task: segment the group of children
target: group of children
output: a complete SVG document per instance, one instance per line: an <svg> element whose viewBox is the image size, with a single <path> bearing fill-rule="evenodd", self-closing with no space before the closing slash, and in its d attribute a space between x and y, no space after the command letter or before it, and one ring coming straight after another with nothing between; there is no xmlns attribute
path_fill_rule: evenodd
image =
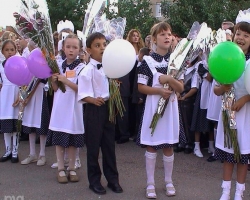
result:
<svg viewBox="0 0 250 200"><path fill-rule="evenodd" d="M151 28L151 42L155 49L148 56L144 56L140 66L136 69L138 76L138 92L146 96L141 113L141 118L138 129L137 145L146 148L145 156L147 180L146 197L150 199L157 198L154 175L157 155L157 150L162 149L163 153L165 192L167 196L173 196L177 194L173 183L172 176L174 164L174 144L179 143L177 151L184 148L188 153L192 147L192 141L195 141L194 153L199 157L203 156L200 150L199 140L201 132L209 132L210 136L209 152L215 153L214 157L223 161L223 181L222 185L223 191L221 200L230 199L230 192L232 175L234 164L237 164L237 179L235 199L238 200L242 199L247 171L248 162L250 158L249 125L246 121L250 118L248 110L250 98L244 86L244 75L232 85L218 85L212 78L208 71L207 64L201 55L191 60L183 77L178 80L167 74L168 65L172 40L172 31L170 25L162 21ZM21 164L28 164L35 161L39 165L44 165L46 161L45 156L45 146L46 140L56 146L56 153L58 170L57 179L59 183L78 182L79 178L75 169L75 162L78 148L83 147L86 143L87 151L87 171L90 189L97 194L105 194L106 190L101 183L101 171L98 160L100 148L102 152L102 158L103 172L107 180L109 189L117 193L122 193L123 190L119 183L119 175L116 164L115 145L115 124L109 121L108 102L110 97L109 88L109 81L102 68L102 56L107 44L105 36L98 32L90 34L86 41L86 49L90 57L86 65L81 61L79 56L82 49L82 41L75 35L71 33L61 39L62 45L62 50L57 58L60 73L51 75L51 85L54 92L54 98L52 112L49 120L47 103L44 97L44 85L47 80L38 80L34 90L28 99L22 102L25 106L23 122L23 132L29 134L30 154ZM8 81L4 72L4 66L7 60L18 51L13 41L7 40L2 43L2 53L6 59L0 66L2 85L0 99L0 110L1 130L4 136L6 152L0 159L1 163L10 159L13 163L18 162L18 142L16 126L17 120L19 99L17 86ZM216 98L215 94L221 96L232 87L236 90L236 101L232 109L236 111L236 116L239 146L241 154L240 162L235 161L233 148L224 148L224 132L221 114L217 111L215 115L210 109L211 103L216 101L220 110L221 106L220 98ZM250 63L250 22L241 21L235 27L233 40L242 50L246 56L246 63ZM157 109L158 102L161 97L169 102L162 117L159 119L153 134L150 125L154 113ZM38 159L35 150L35 142L36 134L40 135L40 151ZM214 135L213 131L216 126L211 120L218 121L218 125L216 137L216 148L214 152ZM68 173L65 169L65 149L67 149L69 162ZM58 86L59 81L65 85L66 92L62 92ZM162 87L168 83L169 88ZM13 146L11 149L11 137ZM195 134L191 134L192 130Z"/></svg>

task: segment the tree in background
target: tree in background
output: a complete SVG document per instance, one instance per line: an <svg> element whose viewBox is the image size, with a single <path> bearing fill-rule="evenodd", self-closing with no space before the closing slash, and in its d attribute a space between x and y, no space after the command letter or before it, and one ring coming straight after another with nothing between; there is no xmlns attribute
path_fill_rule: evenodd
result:
<svg viewBox="0 0 250 200"><path fill-rule="evenodd" d="M119 17L125 17L127 22L127 23L124 36L126 38L127 34L131 29L135 29L139 30L143 38L144 38L149 34L150 30L150 29L157 20L153 15L151 7L151 3L150 0L137 0L139 1L131 0L119 0L118 3L108 4L106 12L108 20L114 18ZM114 13L116 11L108 9L113 6L117 6L118 8L118 13Z"/></svg>
<svg viewBox="0 0 250 200"><path fill-rule="evenodd" d="M208 26L215 30L219 29L221 27L221 23L225 20L235 22L236 17L239 11L240 10L244 10L249 8L250 4L250 0L239 0L235 1L231 0L222 0L218 1L214 0L201 0L197 1L189 0L174 0L172 4L165 0L162 3L162 14L167 18L169 18L169 22L173 29L173 31L183 37L186 37L194 21L198 21L199 23L206 22Z"/></svg>
<svg viewBox="0 0 250 200"><path fill-rule="evenodd" d="M47 0L48 5L49 9L50 19L51 17L51 23L53 31L56 31L58 22L62 20L70 20L74 24L75 30L82 30L83 26L83 21L85 13L85 11L87 7L88 0Z"/></svg>

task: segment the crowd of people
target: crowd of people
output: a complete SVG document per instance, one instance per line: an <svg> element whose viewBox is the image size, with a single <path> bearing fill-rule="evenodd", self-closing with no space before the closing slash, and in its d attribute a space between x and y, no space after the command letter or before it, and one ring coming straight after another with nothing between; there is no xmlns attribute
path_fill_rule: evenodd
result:
<svg viewBox="0 0 250 200"><path fill-rule="evenodd" d="M81 167L78 150L86 144L87 152L87 171L90 189L97 194L105 194L106 190L101 183L101 171L98 161L100 148L102 152L103 172L110 188L117 193L124 192L119 183L119 175L116 164L115 143L122 144L132 140L140 147L146 148L145 156L147 180L146 197L150 199L157 198L154 175L157 154L157 150L162 149L163 156L166 196L176 196L176 190L173 183L172 176L174 164L174 152L194 153L198 157L204 157L200 148L207 148L211 156L207 159L208 163L219 159L223 164L222 200L229 199L234 164L237 164L237 179L235 200L242 199L244 190L248 164L250 158L249 123L240 123L241 119L249 119L250 98L245 88L242 77L233 84L236 92L236 102L233 108L237 112L236 116L241 159L237 162L234 158L233 149L224 147L224 132L221 114L221 95L231 89L232 85L220 85L215 81L209 72L205 53L201 52L187 62L185 73L177 80L167 74L169 57L181 39L172 30L170 25L165 22L156 23L152 28L149 35L143 40L139 30L134 29L130 30L126 38L134 47L136 54L136 62L131 72L123 77L119 78L121 99L125 108L123 117L116 115L116 123L109 122L109 113L108 102L110 97L109 88L109 79L105 76L102 66L102 56L107 44L106 37L101 33L92 33L84 43L75 33L72 21L58 23L57 31L53 34L56 53L56 59L61 73L51 75L49 85L47 79L39 79L35 84L35 88L27 99L23 103L19 96L19 87L9 81L4 71L5 62L12 56L19 55L27 58L32 50L36 48L36 44L31 40L23 38L12 29L5 31L1 38L1 63L0 68L1 80L0 111L1 133L3 133L6 151L0 159L1 163L9 160L13 163L19 163L18 151L19 141L17 130L19 106L20 102L25 106L22 124L22 138L28 137L30 149L29 157L22 159L21 164L25 165L35 162L40 166L46 165L45 146L56 145L56 162L50 167L58 169L57 176L58 183L78 182L79 178L76 169ZM245 55L247 64L250 60L250 19L249 22L241 21L235 25L231 22L223 22L221 27L226 33L228 41L233 41L241 48ZM170 100L163 115L159 120L153 133L150 127L151 120L157 108L160 97ZM37 157L35 146L38 139L40 143L40 151ZM66 92L62 92L59 88L59 81L66 86ZM168 84L172 89L164 88L163 84ZM52 94L48 93L49 88L53 90Z"/></svg>

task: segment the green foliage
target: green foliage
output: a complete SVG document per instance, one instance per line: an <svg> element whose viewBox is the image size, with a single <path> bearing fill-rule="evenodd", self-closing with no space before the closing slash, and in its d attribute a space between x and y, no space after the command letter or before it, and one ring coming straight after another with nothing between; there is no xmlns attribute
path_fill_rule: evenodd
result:
<svg viewBox="0 0 250 200"><path fill-rule="evenodd" d="M82 30L83 26L83 21L85 13L85 11L87 7L88 0L47 0L52 26L53 31L56 31L58 22L62 20L67 20L65 19L72 21L75 27L75 30Z"/></svg>
<svg viewBox="0 0 250 200"><path fill-rule="evenodd" d="M186 37L194 21L198 21L199 23L206 22L212 29L216 30L221 27L221 22L225 20L235 22L235 20L239 10L244 10L250 7L250 0L239 0L235 1L231 0L219 0L221 1L213 0L201 0L197 1L189 0L181 0L175 1L172 3L167 2L169 1L164 0L162 3L162 11L164 16L169 19L169 23L171 24L173 31L183 37Z"/></svg>
<svg viewBox="0 0 250 200"><path fill-rule="evenodd" d="M108 3L108 8L111 6L118 6L118 13L115 13L113 9L113 11L108 9L106 10L107 18L110 19L118 17L125 17L127 22L124 37L126 37L128 32L132 29L136 29L139 30L143 38L145 38L149 33L150 29L156 21L157 21L155 17L153 17L150 0L136 0L138 1L132 0L120 0L116 3L109 5Z"/></svg>

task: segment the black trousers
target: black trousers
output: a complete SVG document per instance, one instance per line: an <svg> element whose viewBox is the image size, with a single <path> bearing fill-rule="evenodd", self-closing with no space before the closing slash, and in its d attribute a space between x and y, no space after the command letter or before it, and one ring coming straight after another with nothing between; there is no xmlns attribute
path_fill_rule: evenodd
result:
<svg viewBox="0 0 250 200"><path fill-rule="evenodd" d="M191 131L192 118L193 114L194 104L195 99L193 97L192 99L182 100L184 101L179 101L181 116L182 116L182 120L187 141L189 145L193 145L194 141L194 133L195 132Z"/></svg>
<svg viewBox="0 0 250 200"><path fill-rule="evenodd" d="M117 110L116 123L115 127L116 125L115 131L116 137L118 140L121 139L129 139L130 135L129 130L129 111L130 113L129 106L129 97L121 97L123 104L124 104L125 110L123 113L123 117L121 117Z"/></svg>
<svg viewBox="0 0 250 200"><path fill-rule="evenodd" d="M107 100L104 105L98 106L91 104L86 104L84 116L85 131L85 135L87 151L87 166L88 178L90 185L94 185L100 183L101 177L101 171L98 160L100 148L102 152L102 160L103 172L106 178L109 183L115 183L119 182L118 179L118 173L116 164L115 145L115 125L109 121L108 104Z"/></svg>

